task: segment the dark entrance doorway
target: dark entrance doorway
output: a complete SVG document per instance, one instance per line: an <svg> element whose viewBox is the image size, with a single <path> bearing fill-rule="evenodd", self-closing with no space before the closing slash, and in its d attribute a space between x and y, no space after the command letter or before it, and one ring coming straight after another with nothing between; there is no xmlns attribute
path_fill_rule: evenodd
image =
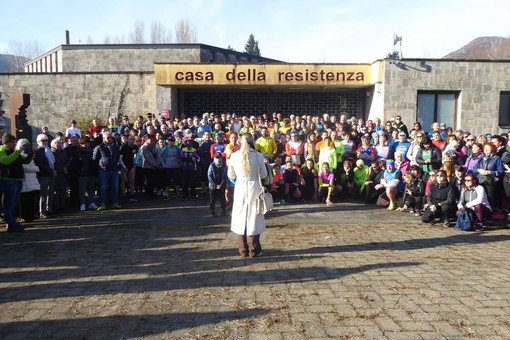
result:
<svg viewBox="0 0 510 340"><path fill-rule="evenodd" d="M365 117L365 89L317 91L310 91L288 90L284 91L264 90L241 90L237 89L223 90L213 90L179 89L179 113L184 113L188 115L200 115L205 112L234 112L241 115L253 115L276 112L280 112L284 115L296 114L300 115L309 114L315 115L327 113L336 115L345 114L350 116Z"/></svg>

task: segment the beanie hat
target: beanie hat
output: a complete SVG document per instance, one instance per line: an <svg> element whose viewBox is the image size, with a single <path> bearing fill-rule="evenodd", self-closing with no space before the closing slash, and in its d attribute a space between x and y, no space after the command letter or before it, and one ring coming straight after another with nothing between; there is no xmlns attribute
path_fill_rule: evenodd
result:
<svg viewBox="0 0 510 340"><path fill-rule="evenodd" d="M364 161L362 159L358 159L356 162L356 166L360 167L364 165Z"/></svg>
<svg viewBox="0 0 510 340"><path fill-rule="evenodd" d="M9 133L5 133L2 138L2 143L5 144L10 141L16 140L16 136L15 138L13 135Z"/></svg>

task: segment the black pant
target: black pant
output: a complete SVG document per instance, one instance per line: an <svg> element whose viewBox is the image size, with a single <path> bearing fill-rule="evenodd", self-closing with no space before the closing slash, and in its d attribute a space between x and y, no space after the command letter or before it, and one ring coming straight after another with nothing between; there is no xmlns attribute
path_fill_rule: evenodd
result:
<svg viewBox="0 0 510 340"><path fill-rule="evenodd" d="M186 197L189 193L191 198L194 198L196 194L196 181L197 171L195 170L183 170L182 172L183 184L182 188L183 192L183 196Z"/></svg>
<svg viewBox="0 0 510 340"><path fill-rule="evenodd" d="M225 190L226 189L223 188L219 189L211 189L209 190L209 194L210 210L213 211L215 210L215 207L217 199L219 199L222 212L226 211L226 205Z"/></svg>
<svg viewBox="0 0 510 340"><path fill-rule="evenodd" d="M433 221L436 217L441 217L443 221L448 220L451 212L452 210L449 205L441 205L441 207L437 207L437 209L433 213L430 209L430 207L427 207L424 212L422 216L422 222L429 222Z"/></svg>
<svg viewBox="0 0 510 340"><path fill-rule="evenodd" d="M156 186L158 180L157 176L158 174L158 170L156 169L151 169L145 168L143 169L144 173L146 182L145 193L146 196L151 197L154 193L154 189Z"/></svg>
<svg viewBox="0 0 510 340"><path fill-rule="evenodd" d="M38 205L38 198L41 191L37 191L25 192L20 194L19 209L20 217L27 222L33 221L36 215L39 216Z"/></svg>

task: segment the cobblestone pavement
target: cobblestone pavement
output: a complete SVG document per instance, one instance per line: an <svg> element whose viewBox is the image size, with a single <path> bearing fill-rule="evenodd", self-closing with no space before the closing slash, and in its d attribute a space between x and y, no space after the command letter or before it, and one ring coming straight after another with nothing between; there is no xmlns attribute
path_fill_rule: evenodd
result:
<svg viewBox="0 0 510 340"><path fill-rule="evenodd" d="M0 233L0 339L126 339L138 338L161 339L355 339L510 339L510 231L504 228L478 233L461 233L441 226L422 225L413 215L351 203L337 204L330 208L320 205L291 205L279 208L267 215L270 228L262 235L263 256L256 259L243 259L237 256L233 236L228 230L229 218L208 218L208 208L201 202L154 202L149 205L130 206L120 211L87 212L36 222L23 234Z"/></svg>

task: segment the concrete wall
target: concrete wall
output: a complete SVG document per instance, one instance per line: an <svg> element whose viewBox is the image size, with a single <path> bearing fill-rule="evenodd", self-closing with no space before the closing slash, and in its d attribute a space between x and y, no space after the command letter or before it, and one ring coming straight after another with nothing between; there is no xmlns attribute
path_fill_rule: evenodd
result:
<svg viewBox="0 0 510 340"><path fill-rule="evenodd" d="M106 122L107 117L125 113L131 117L149 112L157 112L168 99L170 94L160 93L159 97L162 103L157 105L156 87L153 73L129 73L123 72L121 73L93 73L71 74L60 73L54 74L0 74L0 92L4 101L3 108L6 112L5 116L9 118L9 95L23 93L29 93L31 97L31 104L28 110L28 120L30 125L39 128L47 124L52 132L65 130L71 118L76 118L95 115Z"/></svg>
<svg viewBox="0 0 510 340"><path fill-rule="evenodd" d="M390 64L388 60L384 64L384 118L388 119L400 114L407 125L412 127L417 118L417 94L418 90L449 91L460 91L456 126L453 128L472 131L476 134L485 133L499 133L509 131L498 126L500 91L510 91L510 61L469 61L435 60L402 60L400 64ZM429 130L430 126L423 129Z"/></svg>

